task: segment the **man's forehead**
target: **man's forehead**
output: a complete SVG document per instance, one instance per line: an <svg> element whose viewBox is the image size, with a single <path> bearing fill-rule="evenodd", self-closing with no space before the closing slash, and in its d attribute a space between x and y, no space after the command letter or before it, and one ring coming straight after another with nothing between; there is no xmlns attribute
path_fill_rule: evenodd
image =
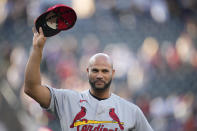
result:
<svg viewBox="0 0 197 131"><path fill-rule="evenodd" d="M98 70L103 69L111 69L111 65L107 64L93 64L89 66L89 68L94 69L100 69Z"/></svg>
<svg viewBox="0 0 197 131"><path fill-rule="evenodd" d="M91 57L89 61L89 67L92 66L108 66L112 67L112 62L111 58L106 54L100 53L98 54L97 54Z"/></svg>

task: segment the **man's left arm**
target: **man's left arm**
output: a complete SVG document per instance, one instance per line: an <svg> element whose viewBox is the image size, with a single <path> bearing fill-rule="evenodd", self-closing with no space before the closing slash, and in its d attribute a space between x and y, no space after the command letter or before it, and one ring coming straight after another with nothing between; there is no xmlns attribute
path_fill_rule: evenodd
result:
<svg viewBox="0 0 197 131"><path fill-rule="evenodd" d="M139 106L136 111L136 126L135 131L153 131L153 130L147 120L143 113L140 109Z"/></svg>

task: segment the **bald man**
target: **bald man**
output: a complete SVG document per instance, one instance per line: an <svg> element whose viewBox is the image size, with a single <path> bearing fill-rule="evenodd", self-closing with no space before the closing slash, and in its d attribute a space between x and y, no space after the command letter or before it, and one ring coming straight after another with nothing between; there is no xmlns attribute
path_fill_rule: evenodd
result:
<svg viewBox="0 0 197 131"><path fill-rule="evenodd" d="M42 57L42 53L46 40L44 36L41 27L38 34L34 28L33 31L34 35L33 40L33 49L30 55L26 68L24 85L25 89L25 93L37 101L41 106L54 114L58 118L60 125L62 131L118 131L122 130L127 131L153 131L146 119L141 110L134 104L129 102L110 92L110 85L116 71L113 68L113 63L111 59L107 54L101 53L96 54L90 58L87 69L87 72L91 88L88 90L80 93L78 92L66 89L57 89L47 86L41 85L40 66L41 61Z"/></svg>

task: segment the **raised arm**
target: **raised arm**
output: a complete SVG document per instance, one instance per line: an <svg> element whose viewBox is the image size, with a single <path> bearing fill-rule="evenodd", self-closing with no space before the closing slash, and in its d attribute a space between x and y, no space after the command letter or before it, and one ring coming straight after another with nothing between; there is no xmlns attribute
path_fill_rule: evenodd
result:
<svg viewBox="0 0 197 131"><path fill-rule="evenodd" d="M44 36L42 28L40 26L39 31L39 33L37 32L35 28L33 28L33 34L34 32L33 41L33 48L31 53L27 64L26 67L25 73L24 88L25 93L31 97L38 102L41 106L46 108L49 107L50 101L51 98L49 89L46 87L41 85L40 67L40 65L42 58L42 54L44 46L46 41L46 37Z"/></svg>

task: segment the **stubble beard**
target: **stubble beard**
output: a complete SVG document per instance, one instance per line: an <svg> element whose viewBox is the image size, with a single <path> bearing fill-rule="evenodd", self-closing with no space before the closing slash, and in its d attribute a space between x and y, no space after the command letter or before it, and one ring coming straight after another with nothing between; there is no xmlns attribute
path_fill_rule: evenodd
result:
<svg viewBox="0 0 197 131"><path fill-rule="evenodd" d="M108 83L104 83L104 87L100 88L96 87L95 82L96 84L95 80L93 83L89 78L89 81L90 85L93 90L98 92L102 92L106 90L110 87L112 80L111 78L110 80Z"/></svg>

